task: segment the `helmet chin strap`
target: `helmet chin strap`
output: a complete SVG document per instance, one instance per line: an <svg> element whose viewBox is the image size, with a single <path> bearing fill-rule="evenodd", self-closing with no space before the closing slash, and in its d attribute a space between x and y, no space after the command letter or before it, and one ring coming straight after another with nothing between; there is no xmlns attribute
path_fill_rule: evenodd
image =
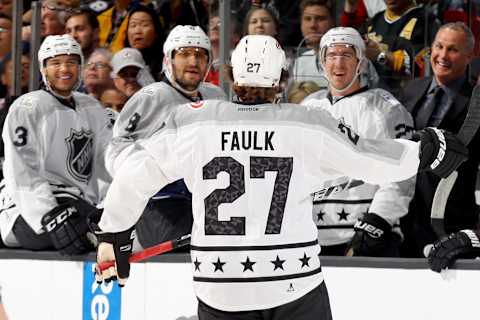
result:
<svg viewBox="0 0 480 320"><path fill-rule="evenodd" d="M361 71L361 67L364 60L364 59L360 60L356 67L355 74L355 75L347 86L343 88L336 88L330 80L327 74L325 74L325 76L327 79L329 83L329 85L339 93L341 93L345 92L350 89L355 82L359 76Z"/></svg>

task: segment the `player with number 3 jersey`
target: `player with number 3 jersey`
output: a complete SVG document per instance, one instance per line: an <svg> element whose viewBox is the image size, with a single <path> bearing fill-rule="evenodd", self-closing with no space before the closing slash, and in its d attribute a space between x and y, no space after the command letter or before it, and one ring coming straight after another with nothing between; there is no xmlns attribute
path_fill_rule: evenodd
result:
<svg viewBox="0 0 480 320"><path fill-rule="evenodd" d="M65 254L78 254L93 250L93 239L87 237L88 227L86 216L95 210L94 204L98 203L105 193L104 189L109 183L111 179L104 166L104 152L111 137L114 120L113 114L101 106L98 101L87 95L75 92L80 82L80 77L83 61L82 51L78 43L68 35L48 36L41 45L38 56L45 89L30 92L18 98L11 107L7 116L3 132L3 139L5 143L4 183L0 187L2 206L0 213L0 231L3 241L8 246L19 246L33 250L54 248Z"/></svg>

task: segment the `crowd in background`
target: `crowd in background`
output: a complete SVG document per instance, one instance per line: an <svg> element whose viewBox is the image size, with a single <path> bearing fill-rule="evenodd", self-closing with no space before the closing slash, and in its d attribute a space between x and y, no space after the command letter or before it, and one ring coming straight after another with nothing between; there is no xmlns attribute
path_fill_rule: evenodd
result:
<svg viewBox="0 0 480 320"><path fill-rule="evenodd" d="M207 33L211 44L211 67L204 80L218 86L223 76L220 71L220 25L227 22L231 42L228 46L232 49L244 34L263 34L275 37L289 55L288 75L282 81L282 91L278 95L279 101L297 103L314 93L321 97L329 97L328 82L319 59L319 47L322 35L335 26L354 27L364 38L367 66L361 70L360 79L362 86L370 88L382 88L393 94L411 114L417 130L427 126L443 127L454 132L458 131L466 112L473 85L479 81L480 65L480 17L478 13L480 1L455 0L418 1L412 0L348 0L343 1L315 0L230 0L231 13L228 21L221 21L218 2L214 0L167 0L152 1L124 0L110 1L43 0L41 12L41 36L69 34L80 44L84 58L81 86L78 90L98 99L103 106L119 113L130 98L143 87L163 79L164 43L171 30L178 25L198 25ZM414 195L399 221L389 221L403 241L399 256L423 256L423 246L433 241L429 224L431 200L438 180L432 182L430 177L418 176ZM460 178L453 190L446 216L446 230L452 232L477 226L479 209L475 199L475 183L480 160L474 147L479 139L474 139L470 146L472 158L459 170ZM2 126L12 102L18 97L12 96L12 0L0 0L0 119ZM30 2L25 0L23 19L21 58L22 73L21 83L22 93L28 92L28 79L30 62L31 14L29 10ZM436 33L442 24L461 21L473 32L474 39L469 38L466 31L458 30L448 48L434 47ZM433 119L418 119L421 107L433 99L443 105L459 105ZM336 225L329 227L348 229L353 232L355 220L348 218L351 202L344 202ZM442 98L435 97L431 87L432 77L438 81L445 78L447 83L455 83ZM321 217L329 202L316 203L313 218L318 220L319 233L329 228ZM368 199L351 199L355 204L364 203L362 210L368 211ZM0 152L3 157L3 144Z"/></svg>

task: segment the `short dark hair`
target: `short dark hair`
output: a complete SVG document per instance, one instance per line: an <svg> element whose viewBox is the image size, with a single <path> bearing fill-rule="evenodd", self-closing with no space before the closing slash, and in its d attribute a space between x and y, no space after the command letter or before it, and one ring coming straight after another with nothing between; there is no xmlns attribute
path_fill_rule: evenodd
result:
<svg viewBox="0 0 480 320"><path fill-rule="evenodd" d="M327 8L332 18L333 18L333 8L332 4L330 0L302 0L299 5L299 8L300 16L302 16L304 11L306 7L315 6L321 6Z"/></svg>
<svg viewBox="0 0 480 320"><path fill-rule="evenodd" d="M75 9L70 11L65 19L65 25L69 19L75 16L77 16L81 15L86 16L88 24L90 25L93 30L98 29L99 29L99 23L97 19L96 15L92 10L85 8L81 8L79 9Z"/></svg>

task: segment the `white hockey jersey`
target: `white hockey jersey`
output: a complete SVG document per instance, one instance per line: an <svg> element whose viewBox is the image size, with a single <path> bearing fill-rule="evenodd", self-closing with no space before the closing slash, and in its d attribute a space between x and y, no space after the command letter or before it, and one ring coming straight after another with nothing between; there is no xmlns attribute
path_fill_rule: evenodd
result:
<svg viewBox="0 0 480 320"><path fill-rule="evenodd" d="M74 92L75 109L65 105L47 91L39 90L20 96L12 105L7 116L2 135L5 146L5 162L3 167L6 187L2 192L4 205L9 195L16 206L14 210L0 213L0 222L2 237L7 237L10 229L19 213L36 233L42 233L41 217L57 205L55 193L67 190L81 196L95 205L101 198L99 180L110 182L111 178L104 166L104 152L111 137L114 120L114 115L100 105L96 99L82 93Z"/></svg>
<svg viewBox="0 0 480 320"><path fill-rule="evenodd" d="M336 245L349 242L354 234L353 228L356 221L367 212L376 213L390 223L398 231L399 218L407 214L409 204L414 192L415 176L405 181L383 185L365 184L326 196L322 191L313 194L313 219L317 224L320 245ZM373 139L383 139L410 138L413 130L413 121L410 114L393 95L382 89L373 89L369 90L365 88L355 93L333 102L332 97L314 93L305 99L302 104L321 108L331 113L335 118L339 119L356 132L363 137Z"/></svg>
<svg viewBox="0 0 480 320"><path fill-rule="evenodd" d="M418 143L406 140L363 140L355 132L347 130L327 112L321 109L289 104L244 105L213 100L179 106L175 109L159 131L149 139L138 142L128 149L129 155L116 173L105 200L105 208L99 227L106 232L121 232L134 225L149 199L159 188L182 177L193 195L192 204L194 220L192 231L191 254L194 285L198 299L219 310L234 311L271 308L298 299L320 284L323 279L318 255L320 251L315 223L311 220L312 204L310 194L319 188L324 181L346 175L374 183L403 180L416 174L418 165Z"/></svg>
<svg viewBox="0 0 480 320"><path fill-rule="evenodd" d="M166 82L162 81L154 83L143 88L130 98L122 110L115 124L113 132L113 138L107 149L107 168L112 175L115 171L122 161L121 152L132 143L136 140L150 137L160 126L174 107L181 104L192 102L191 98L186 96ZM210 99L215 99L226 100L225 93L217 86L207 83L202 83L199 87L200 96L205 100Z"/></svg>

